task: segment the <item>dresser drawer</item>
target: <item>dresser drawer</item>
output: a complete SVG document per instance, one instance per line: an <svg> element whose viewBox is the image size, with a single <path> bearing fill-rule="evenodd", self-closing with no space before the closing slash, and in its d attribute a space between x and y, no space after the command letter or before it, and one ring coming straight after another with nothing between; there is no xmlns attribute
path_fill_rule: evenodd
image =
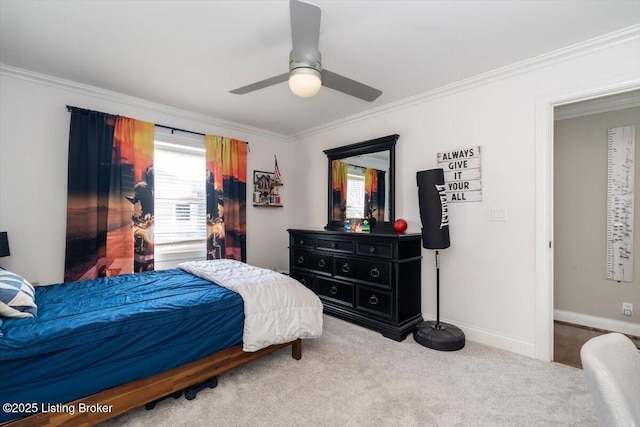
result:
<svg viewBox="0 0 640 427"><path fill-rule="evenodd" d="M392 316L392 294L390 293L359 286L358 285L356 293L356 307L359 309L374 313L384 317L391 318Z"/></svg>
<svg viewBox="0 0 640 427"><path fill-rule="evenodd" d="M333 267L333 257L330 255L321 254L304 251L293 250L292 255L292 267L303 268L312 270L324 273L331 274Z"/></svg>
<svg viewBox="0 0 640 427"><path fill-rule="evenodd" d="M351 278L358 279L358 274L357 261L351 257L341 257L335 256L335 268L333 272L334 275L347 278Z"/></svg>
<svg viewBox="0 0 640 427"><path fill-rule="evenodd" d="M353 285L346 283L325 279L317 276L316 281L315 292L320 296L327 298L346 305L353 306L354 290Z"/></svg>
<svg viewBox="0 0 640 427"><path fill-rule="evenodd" d="M347 257L335 257L335 266L334 275L347 278L366 282L389 289L391 289L391 278L392 264L389 262L349 258Z"/></svg>
<svg viewBox="0 0 640 427"><path fill-rule="evenodd" d="M314 245L314 239L313 235L306 234L300 233L290 233L290 245L292 246L306 248L313 249Z"/></svg>
<svg viewBox="0 0 640 427"><path fill-rule="evenodd" d="M311 290L315 292L314 285L314 274L299 271L296 269L290 270L290 277L294 278Z"/></svg>
<svg viewBox="0 0 640 427"><path fill-rule="evenodd" d="M359 277L362 280L387 288L391 289L391 280L392 264L388 262L378 261L370 261L358 260L357 265Z"/></svg>
<svg viewBox="0 0 640 427"><path fill-rule="evenodd" d="M318 238L316 240L316 249L329 250L336 252L349 253L354 253L354 242L350 240L338 240Z"/></svg>
<svg viewBox="0 0 640 427"><path fill-rule="evenodd" d="M392 258L393 250L393 243L363 242L356 242L356 253L360 255L372 256L384 258Z"/></svg>

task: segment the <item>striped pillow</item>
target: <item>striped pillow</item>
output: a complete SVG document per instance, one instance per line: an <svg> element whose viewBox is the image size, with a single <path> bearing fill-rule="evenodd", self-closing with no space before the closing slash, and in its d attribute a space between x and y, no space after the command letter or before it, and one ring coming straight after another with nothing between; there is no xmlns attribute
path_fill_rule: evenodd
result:
<svg viewBox="0 0 640 427"><path fill-rule="evenodd" d="M0 316L7 317L16 317L20 318L33 317L37 316L37 306L35 302L35 289L27 280L16 274L6 270L0 270Z"/></svg>

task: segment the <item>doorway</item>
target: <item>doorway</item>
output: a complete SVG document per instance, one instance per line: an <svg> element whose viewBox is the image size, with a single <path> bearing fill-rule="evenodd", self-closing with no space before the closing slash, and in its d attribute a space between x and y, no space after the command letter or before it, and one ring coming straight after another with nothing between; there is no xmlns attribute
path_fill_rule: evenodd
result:
<svg viewBox="0 0 640 427"><path fill-rule="evenodd" d="M633 124L640 132L640 91L634 90L555 106L553 110L552 201L553 258L552 262L553 340L551 360L580 368L580 348L590 338L612 331L640 336L640 325L637 313L635 318L622 318L621 303L628 300L640 306L640 271L636 273L636 280L629 283L617 282L606 279L605 261L607 249L606 225L607 221L607 132L610 128ZM640 245L635 245L635 253L640 253ZM640 229L640 221L636 221L636 229ZM636 175L640 175L636 164Z"/></svg>
<svg viewBox="0 0 640 427"><path fill-rule="evenodd" d="M536 138L536 191L535 195L536 215L535 239L536 245L536 256L535 269L536 273L535 320L535 357L540 360L549 361L554 360L554 240L553 193L554 177L553 173L554 125L554 111L557 107L624 93L639 90L640 82L636 79L594 88L578 89L570 92L566 90L560 92L541 94L536 101L536 127L538 131Z"/></svg>

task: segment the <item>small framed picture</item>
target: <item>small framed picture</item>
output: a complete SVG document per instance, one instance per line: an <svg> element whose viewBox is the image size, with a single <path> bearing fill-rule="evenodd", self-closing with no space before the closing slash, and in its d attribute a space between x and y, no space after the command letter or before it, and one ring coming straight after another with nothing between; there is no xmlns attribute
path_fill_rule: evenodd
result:
<svg viewBox="0 0 640 427"><path fill-rule="evenodd" d="M274 172L271 172L254 170L253 181L254 185L253 200L254 206L274 206L278 207L282 206L281 201L281 197L279 191L279 187L283 185L276 181Z"/></svg>
<svg viewBox="0 0 640 427"><path fill-rule="evenodd" d="M254 176L253 180L255 188L262 192L268 193L272 187L272 183L275 181L273 172L270 172L254 170Z"/></svg>

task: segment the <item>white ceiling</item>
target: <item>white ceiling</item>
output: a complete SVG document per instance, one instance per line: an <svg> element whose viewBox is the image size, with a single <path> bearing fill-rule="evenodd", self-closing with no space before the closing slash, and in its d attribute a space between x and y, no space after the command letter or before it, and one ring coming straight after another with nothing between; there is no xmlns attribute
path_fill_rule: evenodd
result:
<svg viewBox="0 0 640 427"><path fill-rule="evenodd" d="M305 99L295 97L284 83L244 95L230 95L229 90L288 71L288 57L291 46L288 1L36 1L0 0L0 63L109 90L159 103L240 123L288 136L480 74L640 23L640 1L497 1L314 1L322 10L320 45L324 68L382 90L384 94L371 104L324 87L316 97Z"/></svg>

